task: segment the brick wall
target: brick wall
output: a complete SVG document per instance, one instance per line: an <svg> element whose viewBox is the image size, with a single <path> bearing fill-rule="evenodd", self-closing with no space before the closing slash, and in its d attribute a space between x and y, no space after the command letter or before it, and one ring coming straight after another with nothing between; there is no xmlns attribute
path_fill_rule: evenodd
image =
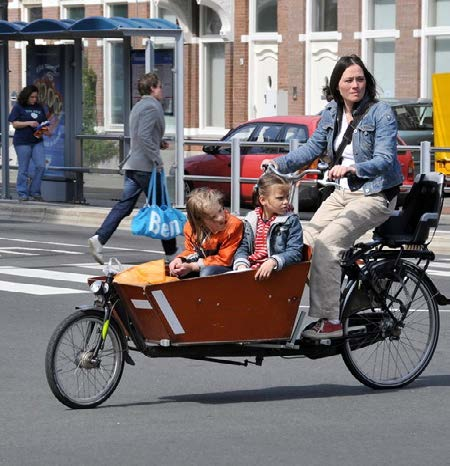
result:
<svg viewBox="0 0 450 466"><path fill-rule="evenodd" d="M360 40L354 40L354 32L361 31L361 1L357 0L342 0L338 2L338 31L342 33L342 39L338 45L338 55L340 56L354 54L360 55L361 51L361 44Z"/></svg>
<svg viewBox="0 0 450 466"><path fill-rule="evenodd" d="M395 47L396 64L395 75L395 96L399 98L405 97L420 96L420 40L413 37L412 32L415 29L420 29L421 9L420 2L412 0L397 0L396 5L396 27L400 32L400 37L396 40ZM407 11L409 14L402 14Z"/></svg>
<svg viewBox="0 0 450 466"><path fill-rule="evenodd" d="M304 84L305 76L304 72L305 54L305 44L299 41L299 34L304 33L305 17L305 7L304 2L298 2L298 0L278 0L278 30L282 35L282 41L278 47L278 88L288 92L288 114L304 114L304 107L305 103L304 92ZM296 91L296 96L294 93L294 87Z"/></svg>
<svg viewBox="0 0 450 466"><path fill-rule="evenodd" d="M199 48L198 44L186 44L184 47L184 124L186 128L199 128Z"/></svg>
<svg viewBox="0 0 450 466"><path fill-rule="evenodd" d="M248 43L241 41L241 35L248 35L248 0L235 0L235 14L234 18L235 22L234 50L233 63L233 78L231 82L232 101L231 116L230 120L233 127L248 119Z"/></svg>

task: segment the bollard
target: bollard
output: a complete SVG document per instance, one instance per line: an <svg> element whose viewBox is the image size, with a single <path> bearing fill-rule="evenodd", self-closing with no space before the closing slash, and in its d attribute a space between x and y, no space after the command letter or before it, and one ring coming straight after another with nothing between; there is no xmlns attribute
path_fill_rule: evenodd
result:
<svg viewBox="0 0 450 466"><path fill-rule="evenodd" d="M240 179L241 175L240 170L240 142L241 142L239 138L232 138L231 153L231 212L236 215L240 215Z"/></svg>
<svg viewBox="0 0 450 466"><path fill-rule="evenodd" d="M431 169L431 153L430 149L432 144L428 141L421 141L420 146L420 173L430 173Z"/></svg>
<svg viewBox="0 0 450 466"><path fill-rule="evenodd" d="M291 200L295 214L299 212L299 186L295 186L294 192ZM299 140L295 139L291 139L289 142L289 151L291 152L299 147Z"/></svg>

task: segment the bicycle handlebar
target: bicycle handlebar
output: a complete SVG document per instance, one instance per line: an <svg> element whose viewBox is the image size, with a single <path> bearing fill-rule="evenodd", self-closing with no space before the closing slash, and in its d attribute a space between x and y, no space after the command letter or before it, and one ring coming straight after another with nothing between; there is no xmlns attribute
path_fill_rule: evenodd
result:
<svg viewBox="0 0 450 466"><path fill-rule="evenodd" d="M324 173L328 167L322 166L322 169L307 169L300 172L290 173L282 173L272 164L262 166L265 167L265 171L269 170L282 178L294 183L301 180L301 179L310 174L320 175ZM319 185L326 187L330 186L339 189L343 189L340 184L336 183L337 182L322 179L318 179L317 182Z"/></svg>

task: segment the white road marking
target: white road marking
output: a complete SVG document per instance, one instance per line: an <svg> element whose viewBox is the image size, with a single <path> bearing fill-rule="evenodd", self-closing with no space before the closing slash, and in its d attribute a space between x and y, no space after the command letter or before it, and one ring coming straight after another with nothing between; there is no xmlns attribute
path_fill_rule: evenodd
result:
<svg viewBox="0 0 450 466"><path fill-rule="evenodd" d="M89 248L88 247L86 238L86 244L77 244L57 242L49 242L43 241L22 239L14 238L10 238L0 237L0 240L13 241L27 243L32 243L45 244L55 246L78 247L85 249ZM107 246L103 246L103 249L111 249L121 251L137 251L145 253L151 253L164 255L164 252L160 250L148 250L132 248L126 248Z"/></svg>
<svg viewBox="0 0 450 466"><path fill-rule="evenodd" d="M0 253L2 253L8 255L13 255L30 256L38 256L39 254L28 253L22 252L13 251L9 250L5 250L0 248Z"/></svg>
<svg viewBox="0 0 450 466"><path fill-rule="evenodd" d="M22 293L34 295L51 295L74 294L88 293L91 291L86 291L67 288L53 287L40 285L30 284L17 283L4 281L0 281L0 291L5 291L9 292Z"/></svg>
<svg viewBox="0 0 450 466"><path fill-rule="evenodd" d="M52 252L71 255L80 255L84 253L80 252L64 250L58 250L50 249L34 248L36 247L31 248L25 247L15 246L12 246L8 247L0 247L0 252L8 253L9 250L14 250L14 251L18 250L31 251L39 251Z"/></svg>
<svg viewBox="0 0 450 466"><path fill-rule="evenodd" d="M80 283L87 283L87 280L92 276L77 273L73 273L54 271L43 269L38 269L22 268L6 266L0 266L0 274L3 274L23 277L36 278L47 279L59 281L64 281Z"/></svg>

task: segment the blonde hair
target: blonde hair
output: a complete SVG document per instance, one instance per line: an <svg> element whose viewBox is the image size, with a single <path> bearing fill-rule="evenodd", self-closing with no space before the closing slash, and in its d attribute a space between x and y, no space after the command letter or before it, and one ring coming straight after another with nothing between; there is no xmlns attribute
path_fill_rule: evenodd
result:
<svg viewBox="0 0 450 466"><path fill-rule="evenodd" d="M262 196L269 196L271 188L276 185L279 185L286 189L288 193L290 189L290 182L287 180L272 172L268 172L263 174L259 179L254 189L253 196L253 204L256 206L260 206L259 197Z"/></svg>
<svg viewBox="0 0 450 466"><path fill-rule="evenodd" d="M186 202L186 207L187 217L193 231L197 243L201 244L209 232L204 223L204 217L209 215L210 209L217 205L224 207L224 195L220 190L204 187L194 189L191 193L190 193Z"/></svg>

